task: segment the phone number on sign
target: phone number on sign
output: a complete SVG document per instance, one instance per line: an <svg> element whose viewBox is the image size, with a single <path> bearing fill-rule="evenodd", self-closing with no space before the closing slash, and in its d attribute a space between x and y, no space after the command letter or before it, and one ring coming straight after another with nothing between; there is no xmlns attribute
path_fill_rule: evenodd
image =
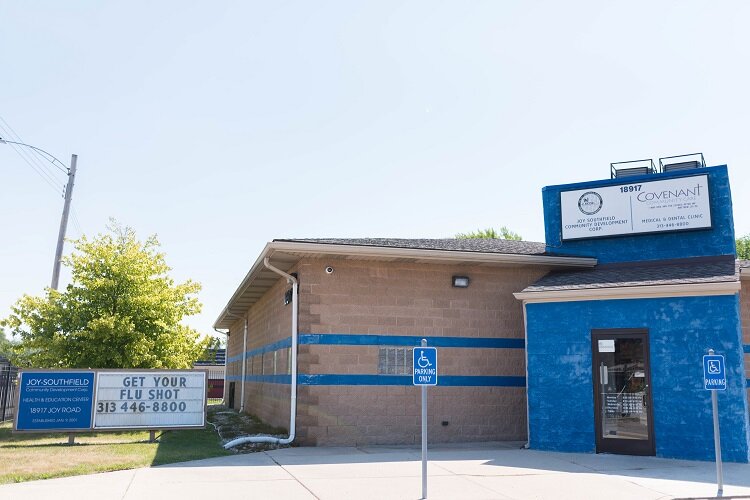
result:
<svg viewBox="0 0 750 500"><path fill-rule="evenodd" d="M98 402L97 407L97 413L117 413L122 412L141 413L149 411L156 412L182 412L186 411L187 406L186 402L173 402L155 402L149 403L141 402L137 403L135 402L129 403L125 402L118 405L117 402Z"/></svg>

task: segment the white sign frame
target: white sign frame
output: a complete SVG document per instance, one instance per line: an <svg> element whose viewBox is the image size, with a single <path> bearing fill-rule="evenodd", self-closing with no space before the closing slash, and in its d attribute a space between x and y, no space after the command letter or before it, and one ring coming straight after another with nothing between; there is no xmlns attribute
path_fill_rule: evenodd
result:
<svg viewBox="0 0 750 500"><path fill-rule="evenodd" d="M710 180L707 173L689 175L651 180L638 179L605 186L560 191L560 227L561 241L568 241L643 234L711 229L713 225L710 203Z"/></svg>
<svg viewBox="0 0 750 500"><path fill-rule="evenodd" d="M144 370L97 370L91 425L91 430L96 432L141 429L151 429L168 430L205 428L207 409L207 370ZM187 413L196 416L193 420L182 422L174 416ZM193 378L202 382L197 386L187 386L187 378ZM155 378L164 379L165 376L170 380L166 385L156 383ZM100 403L104 404L108 410L114 404L114 411L98 411L106 409ZM127 404L129 409L121 412L122 404ZM118 377L123 381L128 380L130 382L117 384ZM158 402L160 410L154 410L153 405ZM106 417L121 416L120 420ZM158 394L148 391L164 391ZM115 423L107 423L107 420L115 420ZM135 405L134 410L130 411L131 405ZM121 391L131 391L122 395ZM201 408L196 411L196 405ZM165 416L173 418L160 418Z"/></svg>

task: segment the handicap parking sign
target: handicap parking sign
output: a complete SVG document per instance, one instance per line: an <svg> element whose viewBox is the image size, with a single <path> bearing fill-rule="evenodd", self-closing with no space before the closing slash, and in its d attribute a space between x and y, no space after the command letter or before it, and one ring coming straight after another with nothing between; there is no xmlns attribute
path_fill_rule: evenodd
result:
<svg viewBox="0 0 750 500"><path fill-rule="evenodd" d="M433 347L415 347L413 350L413 385L437 385L437 349Z"/></svg>
<svg viewBox="0 0 750 500"><path fill-rule="evenodd" d="M703 358L704 384L704 389L709 390L726 390L726 375L724 357L723 355L704 355Z"/></svg>

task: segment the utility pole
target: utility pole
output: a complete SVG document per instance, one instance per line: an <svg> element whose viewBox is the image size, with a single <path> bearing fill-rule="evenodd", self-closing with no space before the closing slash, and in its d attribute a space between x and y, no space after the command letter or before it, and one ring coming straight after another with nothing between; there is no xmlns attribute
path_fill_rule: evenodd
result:
<svg viewBox="0 0 750 500"><path fill-rule="evenodd" d="M51 288L55 290L58 289L61 261L69 214L70 207L76 172L77 160L77 154L71 155L71 162L68 174L68 180L65 191L64 204L60 225L57 244L54 261Z"/></svg>

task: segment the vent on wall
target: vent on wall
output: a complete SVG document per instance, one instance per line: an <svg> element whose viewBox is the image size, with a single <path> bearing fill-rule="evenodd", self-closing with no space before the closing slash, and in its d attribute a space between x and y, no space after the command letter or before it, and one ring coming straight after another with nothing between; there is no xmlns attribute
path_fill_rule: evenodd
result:
<svg viewBox="0 0 750 500"><path fill-rule="evenodd" d="M649 159L637 160L621 162L615 162L610 164L611 168L611 179L641 175L653 174L657 172L653 160Z"/></svg>
<svg viewBox="0 0 750 500"><path fill-rule="evenodd" d="M660 158L659 163L662 172L668 172L686 170L705 167L705 160L702 153L682 155Z"/></svg>

